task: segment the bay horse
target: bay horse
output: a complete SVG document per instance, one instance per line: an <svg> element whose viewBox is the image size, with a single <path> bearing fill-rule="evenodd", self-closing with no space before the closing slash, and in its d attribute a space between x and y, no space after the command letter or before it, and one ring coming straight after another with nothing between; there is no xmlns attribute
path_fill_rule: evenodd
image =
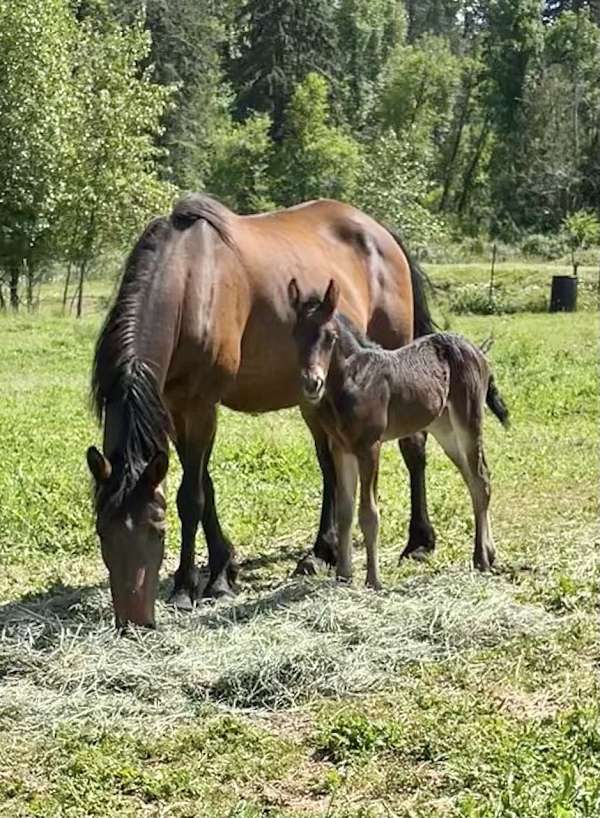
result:
<svg viewBox="0 0 600 818"><path fill-rule="evenodd" d="M354 323L384 347L395 348L432 329L421 270L408 256L399 238L356 208L332 200L318 200L268 214L239 216L206 195L190 194L177 201L169 217L158 217L146 227L128 258L118 292L96 343L92 374L92 395L97 417L103 424L103 452L91 446L86 455L95 486L96 527L109 577L117 626L131 622L152 627L165 532L165 498L162 484L168 468L168 441L172 438L184 472L176 501L181 524L181 560L174 576L173 603L188 609L199 595L199 573L195 564L195 537L201 521L208 547L209 579L204 594L218 596L232 592L236 572L233 547L222 531L216 508L213 485L208 468L216 431L219 404L241 412L259 413L299 405L312 434L323 479L323 499L319 527L312 553L299 563L298 571L313 571L317 558L333 565L336 561L335 497L338 479L327 439L310 406L302 401L294 344L290 333L296 318L287 298L290 274L305 287L325 287L332 273L340 285L340 305ZM425 437L420 435L401 440L400 449L410 474L411 510L407 555L433 550L435 538L427 513L425 486Z"/></svg>
<svg viewBox="0 0 600 818"><path fill-rule="evenodd" d="M396 350L385 350L364 337L344 316L337 313L340 291L335 279L331 280L323 297L302 295L295 277L289 284L289 299L297 318L293 334L297 346L304 399L317 409L317 419L329 436L335 463L343 464L343 455L352 455L357 459L360 482L359 522L367 552L367 587L381 589L378 554L379 519L377 489L381 443L425 431L431 433L460 472L470 492L475 518L474 565L482 571L490 570L495 554L489 517L490 481L483 448L482 429L485 403L504 426L508 425L508 410L498 390L483 352L460 335L434 332ZM337 575L342 581L352 578L352 553L351 532L357 479L341 467L337 498L338 548Z"/></svg>

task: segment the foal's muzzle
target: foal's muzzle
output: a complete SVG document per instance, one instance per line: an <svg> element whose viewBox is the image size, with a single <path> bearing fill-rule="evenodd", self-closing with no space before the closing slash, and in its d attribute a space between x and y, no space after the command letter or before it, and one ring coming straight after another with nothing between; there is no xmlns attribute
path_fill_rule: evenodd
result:
<svg viewBox="0 0 600 818"><path fill-rule="evenodd" d="M325 383L324 378L320 375L306 372L302 374L302 390L306 401L312 404L316 404L320 402L323 396L325 389Z"/></svg>

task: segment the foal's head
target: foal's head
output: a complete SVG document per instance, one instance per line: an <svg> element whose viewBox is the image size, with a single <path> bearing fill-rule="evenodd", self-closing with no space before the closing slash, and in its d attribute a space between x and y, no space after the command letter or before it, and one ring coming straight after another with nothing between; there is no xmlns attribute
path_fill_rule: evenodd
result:
<svg viewBox="0 0 600 818"><path fill-rule="evenodd" d="M332 357L333 350L338 334L335 315L340 293L337 283L331 279L323 298L313 295L303 298L300 293L295 277L289 284L288 291L290 303L296 314L296 323L293 334L297 347L301 371L301 385L305 399L312 404L318 404L324 396L327 377Z"/></svg>

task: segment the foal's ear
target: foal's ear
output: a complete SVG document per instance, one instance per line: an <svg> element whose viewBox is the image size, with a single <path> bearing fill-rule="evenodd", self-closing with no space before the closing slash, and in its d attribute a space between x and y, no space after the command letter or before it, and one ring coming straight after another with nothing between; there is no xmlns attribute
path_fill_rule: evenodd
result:
<svg viewBox="0 0 600 818"><path fill-rule="evenodd" d="M327 320L333 315L338 305L340 293L339 286L334 279L331 279L321 304L321 309L324 315Z"/></svg>
<svg viewBox="0 0 600 818"><path fill-rule="evenodd" d="M158 487L162 482L167 474L168 466L168 457L166 453L162 451L158 451L150 461L143 472L142 479L153 488Z"/></svg>
<svg viewBox="0 0 600 818"><path fill-rule="evenodd" d="M301 298L299 288L297 283L296 278L292 278L289 283L288 288L288 294L290 303L295 312L298 312L299 307Z"/></svg>
<svg viewBox="0 0 600 818"><path fill-rule="evenodd" d="M86 455L87 463L90 471L97 483L106 482L110 477L112 471L112 467L108 459L95 447L93 446L88 449Z"/></svg>

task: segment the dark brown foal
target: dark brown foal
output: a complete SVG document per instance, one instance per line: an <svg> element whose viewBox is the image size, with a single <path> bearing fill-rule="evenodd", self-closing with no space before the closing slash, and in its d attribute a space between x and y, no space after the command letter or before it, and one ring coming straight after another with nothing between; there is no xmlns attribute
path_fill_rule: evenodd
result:
<svg viewBox="0 0 600 818"><path fill-rule="evenodd" d="M381 443L386 440L398 439L424 431L431 432L461 473L470 491L475 517L474 565L481 570L488 570L494 561L494 547L489 518L490 480L482 443L483 412L485 403L505 426L509 415L482 351L460 336L448 333L431 334L397 350L384 350L366 338L343 316L336 313L340 290L332 278L323 298L301 296L296 279L289 284L290 302L297 316L294 334L300 362L304 399L316 409L318 419L329 437L338 474L350 474L352 470L344 467L344 460L350 456L357 458L360 478L359 522L367 550L367 585L376 589L381 587L378 562L379 515L377 501L377 484ZM356 479L341 484L337 503L338 543L337 577L348 580L352 576L351 533L356 485Z"/></svg>

